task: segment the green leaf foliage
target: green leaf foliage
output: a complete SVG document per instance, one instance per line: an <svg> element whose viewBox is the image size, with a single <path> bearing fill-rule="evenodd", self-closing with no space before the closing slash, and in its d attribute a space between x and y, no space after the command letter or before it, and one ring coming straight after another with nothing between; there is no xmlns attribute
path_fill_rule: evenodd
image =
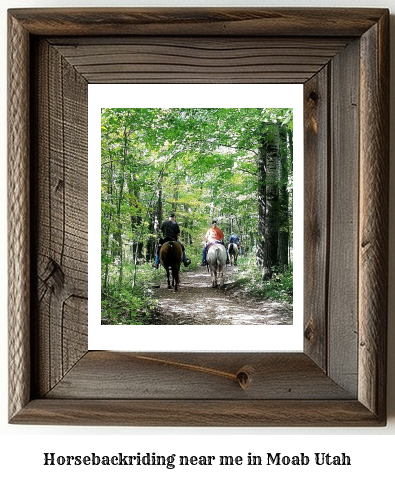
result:
<svg viewBox="0 0 395 478"><path fill-rule="evenodd" d="M259 214L257 193L258 180L269 185L275 182L284 198L278 213L279 230L287 234L287 257L291 255L292 239L292 136L293 120L292 109L275 109L253 108L229 109L208 108L204 109L177 108L173 109L145 108L103 108L101 120L101 226L102 312L103 323L115 325L121 323L144 323L151 313L153 305L151 295L145 292L156 282L155 271L150 267L155 255L155 245L160 233L160 225L167 217L170 211L174 211L181 230L180 240L185 244L187 254L196 261L200 259L205 233L212 219L216 220L228 238L232 229L239 235L244 253L254 258L257 244L261 239L258 235L258 218ZM280 158L276 172L259 178L258 155L265 144L275 144Z"/></svg>

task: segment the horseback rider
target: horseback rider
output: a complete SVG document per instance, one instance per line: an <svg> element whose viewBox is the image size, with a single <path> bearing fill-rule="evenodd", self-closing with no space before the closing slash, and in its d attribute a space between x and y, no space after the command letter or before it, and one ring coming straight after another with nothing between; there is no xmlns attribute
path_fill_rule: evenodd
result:
<svg viewBox="0 0 395 478"><path fill-rule="evenodd" d="M210 244L217 243L224 244L223 239L224 241L224 234L221 229L217 227L217 221L213 220L210 228L207 230L205 238L206 243L202 251L202 259L201 266L207 266L206 256L207 250ZM227 255L227 263L229 263L228 254Z"/></svg>
<svg viewBox="0 0 395 478"><path fill-rule="evenodd" d="M238 249L240 254L241 254L241 247L239 241L239 237L232 231L230 236L229 239L229 243L236 244L236 245Z"/></svg>
<svg viewBox="0 0 395 478"><path fill-rule="evenodd" d="M170 241L174 241L179 242L182 248L183 254L183 263L185 267L189 266L191 264L191 260L186 257L184 245L177 239L180 234L180 229L178 224L175 220L175 213L170 213L168 220L163 222L161 226L161 230L164 238L160 238L156 255L155 260L154 267L159 268L159 254L161 246L166 242Z"/></svg>

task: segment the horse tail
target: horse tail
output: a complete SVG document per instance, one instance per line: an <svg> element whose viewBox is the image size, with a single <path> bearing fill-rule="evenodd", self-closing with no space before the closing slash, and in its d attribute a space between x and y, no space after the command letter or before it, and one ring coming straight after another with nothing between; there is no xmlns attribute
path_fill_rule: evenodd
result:
<svg viewBox="0 0 395 478"><path fill-rule="evenodd" d="M172 257L174 253L173 243L172 242L168 242L168 249L166 259L166 265L169 267L171 265L172 261Z"/></svg>
<svg viewBox="0 0 395 478"><path fill-rule="evenodd" d="M219 248L217 248L215 252L216 254L216 262L219 267L221 264L221 249Z"/></svg>
<svg viewBox="0 0 395 478"><path fill-rule="evenodd" d="M174 243L172 240L169 244L170 249L169 254L170 265L173 265L176 261L176 254L175 250Z"/></svg>
<svg viewBox="0 0 395 478"><path fill-rule="evenodd" d="M173 278L176 284L176 287L179 282L179 270L176 263L177 263L176 252L174 246L174 242L172 241L168 244L170 244L170 252L169 256L172 273Z"/></svg>

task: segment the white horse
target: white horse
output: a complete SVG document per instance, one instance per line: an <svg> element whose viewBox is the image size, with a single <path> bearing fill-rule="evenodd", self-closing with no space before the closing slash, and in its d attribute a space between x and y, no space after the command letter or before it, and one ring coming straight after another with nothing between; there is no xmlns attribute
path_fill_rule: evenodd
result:
<svg viewBox="0 0 395 478"><path fill-rule="evenodd" d="M211 274L212 284L213 288L219 287L223 287L224 280L223 276L223 272L226 266L226 258L227 256L225 246L219 243L214 243L216 244L211 245L208 251L206 260Z"/></svg>

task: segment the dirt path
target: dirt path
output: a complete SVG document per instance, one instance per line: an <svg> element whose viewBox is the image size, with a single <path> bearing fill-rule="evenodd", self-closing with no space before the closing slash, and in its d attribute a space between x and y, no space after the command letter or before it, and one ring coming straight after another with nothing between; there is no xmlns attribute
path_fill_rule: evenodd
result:
<svg viewBox="0 0 395 478"><path fill-rule="evenodd" d="M234 281L233 277L238 268L227 266L223 289L212 289L210 275L204 267L193 270L182 269L181 278L181 283L178 291L168 290L165 275L162 268L160 288L155 291L155 297L160 300L156 311L156 324L165 325L292 325L292 308L279 303L259 300L247 296L232 286Z"/></svg>

